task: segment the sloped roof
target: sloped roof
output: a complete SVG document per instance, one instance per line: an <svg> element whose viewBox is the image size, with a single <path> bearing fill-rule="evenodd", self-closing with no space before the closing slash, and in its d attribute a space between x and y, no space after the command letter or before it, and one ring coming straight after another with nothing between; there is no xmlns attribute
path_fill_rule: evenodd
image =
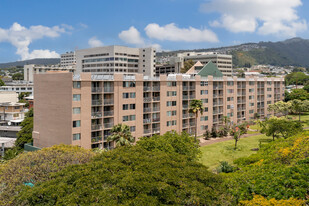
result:
<svg viewBox="0 0 309 206"><path fill-rule="evenodd" d="M200 61L196 62L186 73L187 74L193 74L197 73L196 70L198 68L200 70L199 68L202 68L203 67L203 63L202 65Z"/></svg>
<svg viewBox="0 0 309 206"><path fill-rule="evenodd" d="M198 76L199 75L203 77L211 76L216 77L223 77L223 76L222 72L218 69L216 65L210 61L198 72Z"/></svg>

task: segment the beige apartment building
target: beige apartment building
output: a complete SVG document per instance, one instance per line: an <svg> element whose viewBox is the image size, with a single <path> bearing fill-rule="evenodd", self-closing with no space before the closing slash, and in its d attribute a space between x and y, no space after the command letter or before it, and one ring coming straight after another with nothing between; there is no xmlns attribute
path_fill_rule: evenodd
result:
<svg viewBox="0 0 309 206"><path fill-rule="evenodd" d="M271 115L267 110L268 105L283 99L284 91L284 78L249 78L223 77L179 75L162 75L158 77L150 77L139 74L129 75L117 73L113 75L94 75L90 73L82 73L74 76L68 72L55 72L35 75L35 85L34 94L36 102L34 110L34 128L33 132L34 146L42 148L62 143L80 146L86 148L108 148L114 146L106 141L114 124L120 123L127 124L135 137L150 136L154 134L162 134L173 130L179 132L186 131L193 134L196 128L198 135L202 135L206 129L221 126L223 116L229 116L232 122L236 124L246 120L253 119L255 113L259 113L261 118ZM189 113L189 107L191 99L202 99L205 109L203 116L199 115L196 127L194 115Z"/></svg>

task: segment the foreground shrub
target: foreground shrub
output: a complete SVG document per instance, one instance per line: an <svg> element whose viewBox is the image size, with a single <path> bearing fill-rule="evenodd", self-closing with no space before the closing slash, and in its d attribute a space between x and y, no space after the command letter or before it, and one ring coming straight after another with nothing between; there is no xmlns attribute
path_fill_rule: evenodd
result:
<svg viewBox="0 0 309 206"><path fill-rule="evenodd" d="M305 202L304 200L300 200L293 198L291 198L287 200L277 200L273 198L269 200L268 200L262 196L256 194L252 200L241 201L240 204L242 206L262 206L260 205L267 206L305 206Z"/></svg>
<svg viewBox="0 0 309 206"><path fill-rule="evenodd" d="M172 154L160 151L148 151L138 146L120 147L112 151L106 152L98 156L92 161L83 165L73 165L53 175L50 179L31 188L24 186L24 191L16 198L18 205L116 205L223 205L230 205L231 199L223 185L223 180L218 176L207 171L207 168L199 163L189 160L184 156L176 153Z"/></svg>
<svg viewBox="0 0 309 206"><path fill-rule="evenodd" d="M51 173L59 171L69 165L76 164L82 164L88 162L93 156L95 154L88 150L83 149L76 146L59 145L33 152L23 153L19 155L15 158L5 163L0 165L0 205L18 205L11 202L13 196L19 193L20 187L26 183L35 185L43 181L47 180Z"/></svg>

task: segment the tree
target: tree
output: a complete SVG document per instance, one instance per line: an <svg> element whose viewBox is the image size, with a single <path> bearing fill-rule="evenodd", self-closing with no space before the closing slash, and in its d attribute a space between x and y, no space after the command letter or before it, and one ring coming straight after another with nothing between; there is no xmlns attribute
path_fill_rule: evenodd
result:
<svg viewBox="0 0 309 206"><path fill-rule="evenodd" d="M20 205L13 201L13 197L17 194L22 190L21 186L25 183L31 183L35 185L39 184L44 181L50 178L50 174L59 171L63 169L69 165L83 164L90 161L90 160L95 154L91 150L87 150L76 146L60 145L55 146L32 152L23 153L15 158L0 165L0 183L1 181L0 190L0 205Z"/></svg>
<svg viewBox="0 0 309 206"><path fill-rule="evenodd" d="M12 79L15 80L23 80L24 78L23 74L19 73L16 73L12 75Z"/></svg>
<svg viewBox="0 0 309 206"><path fill-rule="evenodd" d="M307 111L308 111L309 106L309 102L308 100L302 101L298 99L295 99L288 102L291 102L291 111L295 113L298 113L299 117L299 121L301 121L301 113Z"/></svg>
<svg viewBox="0 0 309 206"><path fill-rule="evenodd" d="M30 92L21 92L18 96L19 101L23 100L25 98L23 97L28 97L30 94Z"/></svg>
<svg viewBox="0 0 309 206"><path fill-rule="evenodd" d="M188 60L184 62L184 66L185 67L181 68L180 73L185 73L195 64L192 60Z"/></svg>
<svg viewBox="0 0 309 206"><path fill-rule="evenodd" d="M302 85L306 83L309 79L309 75L308 77L305 73L301 72L294 72L292 73L291 73L285 76L286 85Z"/></svg>
<svg viewBox="0 0 309 206"><path fill-rule="evenodd" d="M303 89L293 89L288 95L290 100L298 99L299 100L305 100L309 99L309 95L307 91Z"/></svg>
<svg viewBox="0 0 309 206"><path fill-rule="evenodd" d="M113 141L116 143L116 147L121 146L126 146L130 145L135 142L135 138L132 135L130 131L130 127L128 125L122 124L117 124L119 125L114 125L112 129L111 128L111 133L112 133L107 139L107 141Z"/></svg>
<svg viewBox="0 0 309 206"><path fill-rule="evenodd" d="M202 116L204 110L203 103L201 100L193 99L190 104L190 107L189 112L195 114L195 140L197 140L197 128L198 130L197 126L198 114L199 112Z"/></svg>
<svg viewBox="0 0 309 206"><path fill-rule="evenodd" d="M119 147L114 150L100 154L87 164L72 165L55 174L48 180L33 187L24 187L15 199L18 200L17 205L126 205L231 205L231 196L227 194L223 179L221 176L209 172L206 167L196 161L190 161L179 154L171 154L156 150L154 151L148 151L139 146L133 146L131 147Z"/></svg>
<svg viewBox="0 0 309 206"><path fill-rule="evenodd" d="M17 138L15 142L15 147L16 147L18 151L22 151L25 143L30 143L34 140L32 139L33 123L33 108L32 108L25 114L25 118L20 125L21 125L22 128L21 129L17 134Z"/></svg>
<svg viewBox="0 0 309 206"><path fill-rule="evenodd" d="M291 109L291 102L287 102L279 101L274 104L269 105L268 107L268 111L272 111L276 113L282 113L285 117L288 114Z"/></svg>
<svg viewBox="0 0 309 206"><path fill-rule="evenodd" d="M5 86L5 84L1 78L0 79L0 86Z"/></svg>
<svg viewBox="0 0 309 206"><path fill-rule="evenodd" d="M282 118L272 117L264 121L260 121L259 124L261 128L260 132L263 134L267 135L265 136L271 136L275 141L275 138L284 137L282 138L287 138L301 131L302 131L302 126L300 122L290 121L285 118Z"/></svg>
<svg viewBox="0 0 309 206"><path fill-rule="evenodd" d="M199 145L197 141L187 133L185 132L179 134L173 131L172 132L168 132L163 135L155 135L151 137L144 137L138 140L136 145L140 146L148 151L162 151L173 155L174 154L179 154L187 156L189 160L197 160L200 154Z"/></svg>

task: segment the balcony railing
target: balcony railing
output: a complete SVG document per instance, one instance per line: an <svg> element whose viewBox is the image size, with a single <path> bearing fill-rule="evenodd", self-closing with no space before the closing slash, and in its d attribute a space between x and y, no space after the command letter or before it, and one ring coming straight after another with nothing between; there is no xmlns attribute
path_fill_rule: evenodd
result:
<svg viewBox="0 0 309 206"><path fill-rule="evenodd" d="M151 108L149 107L150 108L145 108L144 107L143 112L151 112Z"/></svg>
<svg viewBox="0 0 309 206"><path fill-rule="evenodd" d="M110 93L114 92L114 88L112 87L104 87L104 92L109 93Z"/></svg>
<svg viewBox="0 0 309 206"><path fill-rule="evenodd" d="M114 101L112 99L110 100L105 99L104 101L104 105L113 105L114 103Z"/></svg>
<svg viewBox="0 0 309 206"><path fill-rule="evenodd" d="M189 114L183 114L183 118L188 118L189 116Z"/></svg>
<svg viewBox="0 0 309 206"><path fill-rule="evenodd" d="M160 133L160 128L153 128L153 133Z"/></svg>
<svg viewBox="0 0 309 206"><path fill-rule="evenodd" d="M160 97L153 97L153 101L160 101Z"/></svg>
<svg viewBox="0 0 309 206"><path fill-rule="evenodd" d="M91 118L98 118L102 117L102 112L92 112L91 116L93 117Z"/></svg>
<svg viewBox="0 0 309 206"><path fill-rule="evenodd" d="M114 115L114 111L104 111L104 116L113 116Z"/></svg>
<svg viewBox="0 0 309 206"><path fill-rule="evenodd" d="M92 100L92 106L98 106L102 105L102 100Z"/></svg>
<svg viewBox="0 0 309 206"><path fill-rule="evenodd" d="M143 91L150 91L150 87L148 86L144 86Z"/></svg>
<svg viewBox="0 0 309 206"><path fill-rule="evenodd" d="M92 87L92 92L102 92L102 88L98 87Z"/></svg>
<svg viewBox="0 0 309 206"><path fill-rule="evenodd" d="M160 108L158 107L153 107L153 112L161 111L160 110Z"/></svg>
<svg viewBox="0 0 309 206"><path fill-rule="evenodd" d="M95 125L91 125L91 129L94 130L101 130L102 129L102 125L98 124L93 124Z"/></svg>
<svg viewBox="0 0 309 206"><path fill-rule="evenodd" d="M95 137L91 137L91 142L97 142L102 141L102 136L99 136Z"/></svg>
<svg viewBox="0 0 309 206"><path fill-rule="evenodd" d="M242 111L247 109L244 107L239 107L238 106L237 111Z"/></svg>
<svg viewBox="0 0 309 206"><path fill-rule="evenodd" d="M185 104L184 104L183 107L183 109L186 109L190 106Z"/></svg>
<svg viewBox="0 0 309 206"><path fill-rule="evenodd" d="M187 128L188 127L188 123L183 123L183 128Z"/></svg>
<svg viewBox="0 0 309 206"><path fill-rule="evenodd" d="M114 125L113 121L112 123L104 123L104 128L112 128Z"/></svg>
<svg viewBox="0 0 309 206"><path fill-rule="evenodd" d="M151 100L151 97L144 97L143 100L145 102L151 102L152 98Z"/></svg>
<svg viewBox="0 0 309 206"><path fill-rule="evenodd" d="M185 91L189 90L189 87L187 86L183 86L183 91Z"/></svg>
<svg viewBox="0 0 309 206"><path fill-rule="evenodd" d="M152 122L160 122L160 118L153 118Z"/></svg>
<svg viewBox="0 0 309 206"><path fill-rule="evenodd" d="M160 91L160 86L155 86L151 89L154 91Z"/></svg>
<svg viewBox="0 0 309 206"><path fill-rule="evenodd" d="M213 94L213 96L214 98L223 97L223 94Z"/></svg>
<svg viewBox="0 0 309 206"><path fill-rule="evenodd" d="M195 99L195 95L190 95L190 99Z"/></svg>
<svg viewBox="0 0 309 206"><path fill-rule="evenodd" d="M195 114L193 113L189 113L189 117L192 118L196 117L195 116Z"/></svg>
<svg viewBox="0 0 309 206"><path fill-rule="evenodd" d="M195 90L195 86L190 86L189 89L191 90Z"/></svg>
<svg viewBox="0 0 309 206"><path fill-rule="evenodd" d="M187 95L183 95L183 99L186 100L190 99L189 98L189 96Z"/></svg>
<svg viewBox="0 0 309 206"><path fill-rule="evenodd" d="M213 88L214 90L223 89L223 86L213 86Z"/></svg>
<svg viewBox="0 0 309 206"><path fill-rule="evenodd" d="M189 122L190 127L191 127L195 126L195 123L193 122Z"/></svg>
<svg viewBox="0 0 309 206"><path fill-rule="evenodd" d="M151 129L144 129L144 134L148 134L152 133Z"/></svg>
<svg viewBox="0 0 309 206"><path fill-rule="evenodd" d="M146 124L151 123L151 119L149 118L145 119L143 119L143 123Z"/></svg>

